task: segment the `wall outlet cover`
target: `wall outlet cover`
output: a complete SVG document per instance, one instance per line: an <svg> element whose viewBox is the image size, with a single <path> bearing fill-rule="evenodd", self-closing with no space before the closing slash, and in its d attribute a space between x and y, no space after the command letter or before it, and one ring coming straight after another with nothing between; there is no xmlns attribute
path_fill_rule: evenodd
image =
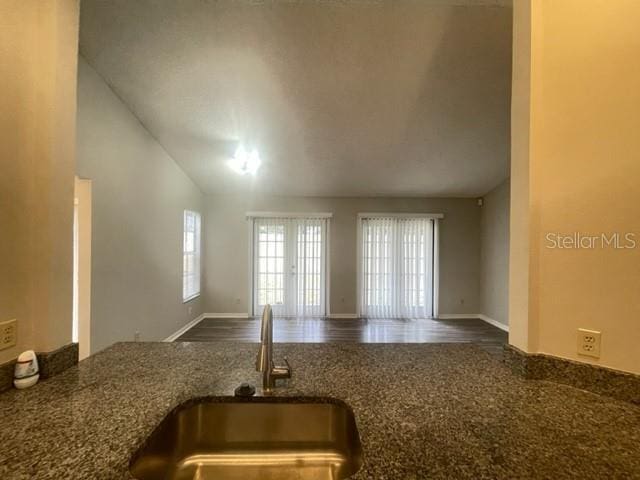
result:
<svg viewBox="0 0 640 480"><path fill-rule="evenodd" d="M577 342L577 353L580 355L588 356L596 358L600 358L601 346L601 332L599 331L584 329L578 329Z"/></svg>
<svg viewBox="0 0 640 480"><path fill-rule="evenodd" d="M16 319L12 319L4 322L0 322L0 350L10 348L15 346L17 342L17 323Z"/></svg>

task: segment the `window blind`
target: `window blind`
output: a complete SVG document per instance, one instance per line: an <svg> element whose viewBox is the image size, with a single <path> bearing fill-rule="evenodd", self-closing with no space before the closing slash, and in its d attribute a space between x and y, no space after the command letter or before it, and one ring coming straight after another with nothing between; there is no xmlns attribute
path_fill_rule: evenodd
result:
<svg viewBox="0 0 640 480"><path fill-rule="evenodd" d="M360 303L362 316L374 318L431 318L437 316L437 297L438 267L437 250L438 218L398 216L389 217L361 218Z"/></svg>

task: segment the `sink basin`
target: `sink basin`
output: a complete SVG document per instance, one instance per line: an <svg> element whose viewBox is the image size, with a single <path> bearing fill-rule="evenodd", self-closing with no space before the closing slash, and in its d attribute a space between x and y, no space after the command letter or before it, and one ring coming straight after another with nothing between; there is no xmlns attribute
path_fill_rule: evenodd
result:
<svg viewBox="0 0 640 480"><path fill-rule="evenodd" d="M135 478L141 480L161 479L166 480L208 479L223 480L337 480L347 478L358 471L362 463L362 451L358 432L352 410L345 403L331 399L281 399L260 397L249 401L232 398L192 400L174 410L157 427L132 460L130 470Z"/></svg>

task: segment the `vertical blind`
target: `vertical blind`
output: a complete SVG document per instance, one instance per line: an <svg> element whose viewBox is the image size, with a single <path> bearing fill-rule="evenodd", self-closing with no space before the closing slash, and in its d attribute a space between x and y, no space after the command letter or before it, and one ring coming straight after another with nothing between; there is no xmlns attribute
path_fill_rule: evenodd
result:
<svg viewBox="0 0 640 480"><path fill-rule="evenodd" d="M327 218L287 218L254 217L253 238L254 260L253 269L254 313L259 314L267 303L271 305L275 315L284 316L321 316L325 314L326 294Z"/></svg>
<svg viewBox="0 0 640 480"><path fill-rule="evenodd" d="M201 217L199 213L187 210L184 210L184 217L183 240L183 301L186 301L200 294L201 250Z"/></svg>
<svg viewBox="0 0 640 480"><path fill-rule="evenodd" d="M361 218L361 265L360 294L361 315L373 318L432 318L437 316L438 254L438 218L400 217L383 217Z"/></svg>

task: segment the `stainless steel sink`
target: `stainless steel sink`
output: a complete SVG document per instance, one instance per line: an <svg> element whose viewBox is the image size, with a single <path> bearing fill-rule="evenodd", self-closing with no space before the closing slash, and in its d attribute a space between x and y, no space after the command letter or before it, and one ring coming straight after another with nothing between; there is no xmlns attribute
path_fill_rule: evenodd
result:
<svg viewBox="0 0 640 480"><path fill-rule="evenodd" d="M257 398L250 400L225 399L193 400L175 410L163 420L131 461L131 473L138 480L160 479L167 480L205 479L226 480L307 480L337 480L347 478L358 471L362 463L362 449L353 413L347 405L336 400L318 399L297 399L293 401L282 399Z"/></svg>

